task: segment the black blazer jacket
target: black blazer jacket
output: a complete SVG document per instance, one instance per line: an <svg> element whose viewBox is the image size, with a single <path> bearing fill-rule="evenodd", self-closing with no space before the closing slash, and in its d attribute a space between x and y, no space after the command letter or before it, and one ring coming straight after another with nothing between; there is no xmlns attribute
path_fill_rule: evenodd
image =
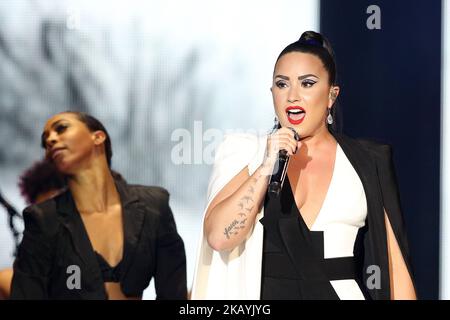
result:
<svg viewBox="0 0 450 320"><path fill-rule="evenodd" d="M32 205L24 210L25 230L14 265L14 273L11 291L11 299L106 299L107 297L101 272L96 256L81 218L77 210L70 190L52 199L37 205ZM166 190L158 187L148 187L128 184L124 181L116 180L116 184L122 203L124 238L123 272L120 281L122 292L129 297L140 297L154 276L157 299L185 299L187 294L186 279L186 261L184 244L177 231L175 221L168 202L170 196ZM68 284L74 269L70 266L80 267L81 285L79 289Z"/></svg>

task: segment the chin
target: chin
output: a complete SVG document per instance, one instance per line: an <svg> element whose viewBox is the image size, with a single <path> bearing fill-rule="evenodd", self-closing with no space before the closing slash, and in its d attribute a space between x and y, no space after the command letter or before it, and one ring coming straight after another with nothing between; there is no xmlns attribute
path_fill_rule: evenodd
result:
<svg viewBox="0 0 450 320"><path fill-rule="evenodd" d="M293 124L288 121L287 120L285 125L282 126L287 127L288 127L292 128L296 130L298 134L301 134L305 132L304 124L303 123L299 124Z"/></svg>
<svg viewBox="0 0 450 320"><path fill-rule="evenodd" d="M63 161L59 162L55 162L55 166L56 166L58 172L63 175L70 175L71 173L71 166L66 162Z"/></svg>

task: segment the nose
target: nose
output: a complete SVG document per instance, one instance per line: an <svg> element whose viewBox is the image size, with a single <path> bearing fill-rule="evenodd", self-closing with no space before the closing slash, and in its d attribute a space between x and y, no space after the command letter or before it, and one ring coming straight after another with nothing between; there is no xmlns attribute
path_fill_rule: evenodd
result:
<svg viewBox="0 0 450 320"><path fill-rule="evenodd" d="M301 99L300 95L296 86L292 86L289 90L287 99L289 103L292 103L299 102Z"/></svg>
<svg viewBox="0 0 450 320"><path fill-rule="evenodd" d="M52 148L57 142L57 133L53 131L51 131L48 136L46 140L46 144L47 148Z"/></svg>

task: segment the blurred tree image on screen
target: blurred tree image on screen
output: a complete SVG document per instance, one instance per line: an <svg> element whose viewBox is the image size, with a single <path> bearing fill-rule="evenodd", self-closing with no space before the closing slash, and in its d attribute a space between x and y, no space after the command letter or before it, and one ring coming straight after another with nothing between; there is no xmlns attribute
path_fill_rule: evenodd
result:
<svg viewBox="0 0 450 320"><path fill-rule="evenodd" d="M112 170L119 171L129 183L162 186L171 192L170 201L180 233L185 241L188 261L188 285L192 279L193 265L211 164L206 162L201 153L209 146L212 151L214 140L203 133L211 129L221 133L236 129L269 130L272 125L270 86L273 59L283 44L298 37L299 30L317 28L317 1L300 2L288 0L283 8L271 2L258 4L258 19L249 20L254 14L253 4L237 1L220 2L201 0L184 1L104 0L1 0L0 5L0 189L16 208L23 209L25 204L17 187L18 175L44 154L40 144L41 129L50 115L67 110L83 111L95 116L108 128L113 144ZM0 222L0 268L9 267L12 262L13 241L5 223ZM184 152L186 162L176 164L171 157L174 147L184 141L173 133L180 129L190 133ZM273 24L287 19L273 14L274 9L297 18L289 21L287 30L281 34Z"/></svg>

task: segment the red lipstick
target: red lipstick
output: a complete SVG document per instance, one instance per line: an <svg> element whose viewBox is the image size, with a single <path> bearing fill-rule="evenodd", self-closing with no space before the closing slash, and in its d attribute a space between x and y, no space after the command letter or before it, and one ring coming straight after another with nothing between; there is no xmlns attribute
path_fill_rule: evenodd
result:
<svg viewBox="0 0 450 320"><path fill-rule="evenodd" d="M305 109L299 106L290 106L285 109L287 116L289 122L294 125L298 125L298 124L302 123L306 116L306 112Z"/></svg>

